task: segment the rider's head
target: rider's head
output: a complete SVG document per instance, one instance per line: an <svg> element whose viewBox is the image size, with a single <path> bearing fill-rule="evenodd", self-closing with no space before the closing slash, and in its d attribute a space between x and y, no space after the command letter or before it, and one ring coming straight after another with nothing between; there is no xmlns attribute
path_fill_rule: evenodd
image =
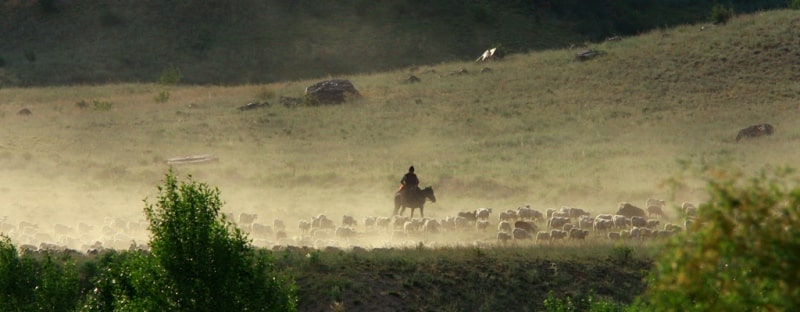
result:
<svg viewBox="0 0 800 312"><path fill-rule="evenodd" d="M410 166L409 171L410 172L414 172L415 170L413 166Z"/></svg>

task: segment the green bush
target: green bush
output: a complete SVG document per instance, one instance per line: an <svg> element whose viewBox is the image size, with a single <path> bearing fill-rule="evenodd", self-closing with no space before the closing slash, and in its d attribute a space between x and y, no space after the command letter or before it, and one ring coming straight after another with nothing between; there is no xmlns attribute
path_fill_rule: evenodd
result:
<svg viewBox="0 0 800 312"><path fill-rule="evenodd" d="M0 235L0 311L72 311L76 308L80 294L80 282L75 267L68 258L56 259L50 252L41 252L37 254L40 259L36 259L32 254L20 255L8 237Z"/></svg>
<svg viewBox="0 0 800 312"><path fill-rule="evenodd" d="M176 85L180 83L183 77L181 72L179 68L173 66L163 70L161 75L158 81L160 84L167 85Z"/></svg>
<svg viewBox="0 0 800 312"><path fill-rule="evenodd" d="M727 22L733 15L733 8L728 8L721 4L716 4L712 7L711 18L712 22L716 24L723 24Z"/></svg>
<svg viewBox="0 0 800 312"><path fill-rule="evenodd" d="M796 10L800 10L800 0L789 0L788 3L789 8Z"/></svg>
<svg viewBox="0 0 800 312"><path fill-rule="evenodd" d="M145 213L150 224L152 253L157 263L164 271L167 301L180 311L296 311L296 298L294 286L276 273L269 255L258 255L244 234L230 222L223 219L220 213L222 203L218 189L212 189L208 185L193 181L190 176L187 182L179 182L171 169L167 174L163 186L159 187L159 195L155 204L146 204Z"/></svg>
<svg viewBox="0 0 800 312"><path fill-rule="evenodd" d="M164 103L168 101L170 97L170 92L167 90L162 90L154 97L154 101L158 103Z"/></svg>
<svg viewBox="0 0 800 312"><path fill-rule="evenodd" d="M770 173L763 172L756 178L744 179L742 174L732 174L719 170L711 172L708 184L710 199L698 207L698 217L687 234L678 236L668 243L665 253L657 262L650 278L648 290L638 303L641 310L658 311L800 311L800 270L796 269L800 247L800 185L796 178L789 178L794 171L787 169L780 169Z"/></svg>
<svg viewBox="0 0 800 312"><path fill-rule="evenodd" d="M99 111L109 111L113 105L110 101L93 100L92 102L93 104L94 110Z"/></svg>
<svg viewBox="0 0 800 312"><path fill-rule="evenodd" d="M171 286L165 283L166 279L162 270L152 255L140 251L126 252L119 252L112 250L105 252L97 261L97 268L92 270L97 274L93 280L91 290L81 308L82 311L148 311L171 310L176 308L175 304L169 300L169 294L172 290Z"/></svg>

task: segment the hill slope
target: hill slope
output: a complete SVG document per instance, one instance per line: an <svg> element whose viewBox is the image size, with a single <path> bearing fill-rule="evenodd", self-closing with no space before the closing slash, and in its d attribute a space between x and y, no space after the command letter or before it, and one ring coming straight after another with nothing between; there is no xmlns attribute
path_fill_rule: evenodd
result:
<svg viewBox="0 0 800 312"><path fill-rule="evenodd" d="M587 41L599 41L613 35L631 35L655 28L707 20L713 1L620 1L588 3L584 1L355 1L318 2L310 1L190 1L174 2L152 1L113 2L92 0L47 1L8 1L0 7L0 53L6 67L0 67L0 85L36 86L156 81L164 70L175 67L183 72L183 82L195 84L235 84L272 82L344 74L376 72L414 65L434 64L445 61L472 60L485 49L500 44L509 51L516 52L561 48ZM783 0L763 1L729 1L739 13L784 6Z"/></svg>
<svg viewBox="0 0 800 312"><path fill-rule="evenodd" d="M603 55L586 62L574 61L574 51L561 50L515 55L495 64L447 63L415 69L423 83L402 84L409 72L399 71L349 77L364 96L346 105L288 108L278 105L242 113L235 108L253 101L278 102L278 96L299 96L314 80L233 87L170 87L147 84L124 84L92 87L0 88L2 118L7 126L1 141L7 179L2 187L20 208L16 214L29 219L71 220L74 207L89 209L88 217L100 219L109 214L140 217L142 197L152 192L165 169L164 158L207 152L220 158L217 164L179 168L221 188L231 211L256 211L296 220L327 211L360 215L385 215L391 210L391 195L407 166L415 164L423 184L434 185L440 201L428 208L431 217L440 217L483 206L504 210L527 202L541 208L569 205L607 213L623 200L641 204L648 197L668 198L670 191L663 182L682 173L682 163L720 162L749 171L768 165L795 164L800 160L794 146L800 135L796 128L800 42L798 17L795 11L778 11L735 18L725 26L696 25L658 31L595 46ZM777 130L774 136L737 143L733 140L739 128L762 122L772 123ZM677 190L675 201L695 201L703 197L703 189L686 180ZM24 107L34 112L28 117L15 115ZM163 93L169 96L165 104L153 100ZM449 75L460 68L467 69L467 75ZM481 74L484 65L493 71Z"/></svg>

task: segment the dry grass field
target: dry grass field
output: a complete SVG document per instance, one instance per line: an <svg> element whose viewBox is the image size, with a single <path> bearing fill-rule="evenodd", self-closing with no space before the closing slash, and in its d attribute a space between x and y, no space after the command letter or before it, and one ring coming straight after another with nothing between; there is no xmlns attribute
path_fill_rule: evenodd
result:
<svg viewBox="0 0 800 312"><path fill-rule="evenodd" d="M176 173L219 187L228 213L257 213L259 222L285 221L293 232L298 220L324 213L338 223L342 215L353 215L361 222L365 216L389 216L392 211L392 196L409 164L415 166L423 184L434 187L438 201L426 205L425 216L440 218L481 207L492 207L497 213L526 203L539 210L564 206L578 207L597 213L611 213L622 200L643 206L647 198L665 198L671 207L683 201L698 202L705 198L701 177L692 176L684 164L719 164L751 172L770 166L795 165L800 161L798 120L800 111L800 16L794 11L777 11L735 17L726 25L699 24L655 31L615 41L587 45L602 55L584 62L574 60L575 49L512 55L492 63L448 63L383 73L242 86L173 86L137 84L0 89L0 172L1 216L14 225L22 221L38 224L40 233L51 234L55 223L77 228L81 222L94 226L95 237L85 237L81 245L97 240L114 241L101 231L117 217L131 222L143 219L143 199L152 199L167 169L167 158L198 154L212 154L217 162L176 166ZM279 96L301 97L306 86L330 78L349 78L363 96L341 105L287 108L279 104ZM738 129L765 121L777 129L773 136L735 142ZM17 243L38 245L41 239L59 239L30 233L12 237ZM268 101L272 106L246 112L236 108L254 101ZM129 239L146 240L141 236L115 238L123 247ZM419 84L404 83L411 73L422 79ZM166 103L154 100L162 92L170 94ZM494 233L488 233L471 239L492 240ZM666 181L676 178L681 182L673 190ZM468 74L451 75L462 67ZM17 114L26 107L31 115Z"/></svg>

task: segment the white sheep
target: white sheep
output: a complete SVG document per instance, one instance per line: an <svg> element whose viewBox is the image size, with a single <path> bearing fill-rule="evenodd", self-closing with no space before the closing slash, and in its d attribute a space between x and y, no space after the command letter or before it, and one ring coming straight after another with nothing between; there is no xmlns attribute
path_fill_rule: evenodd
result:
<svg viewBox="0 0 800 312"><path fill-rule="evenodd" d="M366 228L373 227L375 226L377 221L377 217L373 216L366 216L364 220L364 225Z"/></svg>
<svg viewBox="0 0 800 312"><path fill-rule="evenodd" d="M485 231L490 226L490 222L487 220L478 220L476 223L476 229L478 230Z"/></svg>
<svg viewBox="0 0 800 312"><path fill-rule="evenodd" d="M438 233L440 228L440 222L434 219L425 219L422 225L422 231L426 233Z"/></svg>
<svg viewBox="0 0 800 312"><path fill-rule="evenodd" d="M476 218L485 220L489 218L492 212L492 208L479 208L475 210L476 216Z"/></svg>
<svg viewBox="0 0 800 312"><path fill-rule="evenodd" d="M647 225L647 218L635 216L630 219L631 223L632 226L637 227L646 227Z"/></svg>
<svg viewBox="0 0 800 312"><path fill-rule="evenodd" d="M541 231L537 233L536 240L539 241L544 241L549 242L550 240L550 232Z"/></svg>
<svg viewBox="0 0 800 312"><path fill-rule="evenodd" d="M513 231L513 236L515 240L529 239L533 239L532 238L531 234L527 231L523 229L519 228L515 228Z"/></svg>
<svg viewBox="0 0 800 312"><path fill-rule="evenodd" d="M631 225L631 222L629 218L625 216L621 215L615 215L613 216L614 226L618 228L623 228Z"/></svg>
<svg viewBox="0 0 800 312"><path fill-rule="evenodd" d="M239 216L239 224L242 225L248 225L253 223L258 216L257 214L240 213Z"/></svg>
<svg viewBox="0 0 800 312"><path fill-rule="evenodd" d="M510 222L508 221L500 221L498 225L498 231L501 232L512 232L512 227Z"/></svg>
<svg viewBox="0 0 800 312"><path fill-rule="evenodd" d="M357 226L357 222L353 216L349 215L343 215L342 220L342 226L347 226L353 228Z"/></svg>
<svg viewBox="0 0 800 312"><path fill-rule="evenodd" d="M621 239L621 235L620 232L608 232L607 236L610 240L615 241L619 240Z"/></svg>
<svg viewBox="0 0 800 312"><path fill-rule="evenodd" d="M550 238L552 241L561 240L562 240L567 237L568 233L561 230L556 229L552 229L550 233Z"/></svg>
<svg viewBox="0 0 800 312"><path fill-rule="evenodd" d="M285 230L285 224L283 220L279 219L275 219L273 222L273 227L275 231L281 231Z"/></svg>
<svg viewBox="0 0 800 312"><path fill-rule="evenodd" d="M593 225L595 231L607 231L611 229L614 225L613 221L612 220L602 219L595 219L595 221Z"/></svg>
<svg viewBox="0 0 800 312"><path fill-rule="evenodd" d="M502 221L513 221L517 219L518 217L518 215L516 211L512 210L508 210L504 212L501 212L499 215L499 220Z"/></svg>
<svg viewBox="0 0 800 312"><path fill-rule="evenodd" d="M517 214L518 215L520 219L527 220L542 221L544 218L542 213L538 211L533 209L528 205L524 206L518 207Z"/></svg>
<svg viewBox="0 0 800 312"><path fill-rule="evenodd" d="M507 233L509 232L504 232L502 231L497 233L497 238L498 242L505 244L509 240L512 238L511 234Z"/></svg>
<svg viewBox="0 0 800 312"><path fill-rule="evenodd" d="M572 240L585 240L587 236L588 238L589 232L590 231L583 229L578 228L574 228L569 231L569 239Z"/></svg>

